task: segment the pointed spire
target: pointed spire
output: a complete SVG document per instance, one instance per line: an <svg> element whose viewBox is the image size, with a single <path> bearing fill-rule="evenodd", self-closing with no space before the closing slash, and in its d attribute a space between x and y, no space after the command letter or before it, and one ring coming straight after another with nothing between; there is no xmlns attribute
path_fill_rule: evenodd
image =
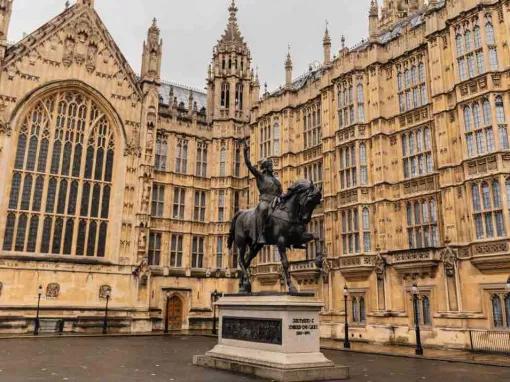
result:
<svg viewBox="0 0 510 382"><path fill-rule="evenodd" d="M77 0L77 4L79 4L91 7L92 9L94 6L94 0Z"/></svg>
<svg viewBox="0 0 510 382"><path fill-rule="evenodd" d="M228 23L225 31L220 41L224 43L229 43L236 42L243 43L243 38L241 35L237 21L237 15L238 9L236 5L235 0L232 0L230 7L228 8L229 14Z"/></svg>
<svg viewBox="0 0 510 382"><path fill-rule="evenodd" d="M288 69L292 69L293 65L291 55L291 46L289 42L288 47L288 51L285 63L285 68Z"/></svg>
<svg viewBox="0 0 510 382"><path fill-rule="evenodd" d="M286 77L285 86L289 88L292 84L292 74L293 66L290 49L291 49L290 44L288 46L288 50L287 57L285 63L285 67Z"/></svg>
<svg viewBox="0 0 510 382"><path fill-rule="evenodd" d="M327 20L326 19L326 24L324 36L323 40L323 44L324 46L329 45L331 46L331 38L329 32L329 24Z"/></svg>
<svg viewBox="0 0 510 382"><path fill-rule="evenodd" d="M329 65L331 62L331 38L329 32L328 26L328 22L326 19L326 24L324 36L323 41L323 49L324 61L324 65Z"/></svg>
<svg viewBox="0 0 510 382"><path fill-rule="evenodd" d="M369 16L372 17L378 16L379 10L378 1L376 0L371 0L371 3L369 12Z"/></svg>
<svg viewBox="0 0 510 382"><path fill-rule="evenodd" d="M143 45L142 66L141 75L143 79L152 81L159 80L161 68L162 50L162 41L160 37L160 30L157 24L157 19L154 18L151 25L148 30L147 38Z"/></svg>

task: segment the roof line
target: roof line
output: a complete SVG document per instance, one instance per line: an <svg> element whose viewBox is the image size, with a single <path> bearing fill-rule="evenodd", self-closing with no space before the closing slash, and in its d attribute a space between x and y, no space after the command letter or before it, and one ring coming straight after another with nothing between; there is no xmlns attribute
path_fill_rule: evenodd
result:
<svg viewBox="0 0 510 382"><path fill-rule="evenodd" d="M203 90L190 86L182 84L177 82L166 80L161 80L160 82L165 85L181 87L182 88L206 95L207 93Z"/></svg>

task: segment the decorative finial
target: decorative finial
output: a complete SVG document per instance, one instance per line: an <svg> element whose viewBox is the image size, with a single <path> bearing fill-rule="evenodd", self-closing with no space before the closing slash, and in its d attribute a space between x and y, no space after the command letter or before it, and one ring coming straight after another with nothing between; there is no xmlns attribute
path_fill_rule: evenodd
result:
<svg viewBox="0 0 510 382"><path fill-rule="evenodd" d="M155 16L153 19L153 25L152 23L153 27L157 27L157 19Z"/></svg>
<svg viewBox="0 0 510 382"><path fill-rule="evenodd" d="M341 45L342 49L345 49L345 45L346 39L344 35L342 35L341 40Z"/></svg>
<svg viewBox="0 0 510 382"><path fill-rule="evenodd" d="M331 39L329 33L329 23L327 19L325 22L325 32L323 40L324 45L331 45Z"/></svg>
<svg viewBox="0 0 510 382"><path fill-rule="evenodd" d="M230 18L231 20L235 20L238 9L236 5L235 0L232 0L231 4L229 8Z"/></svg>
<svg viewBox="0 0 510 382"><path fill-rule="evenodd" d="M287 69L292 68L291 48L291 44L289 42L288 46L288 50L287 57L285 62L285 66Z"/></svg>
<svg viewBox="0 0 510 382"><path fill-rule="evenodd" d="M70 1L68 0L65 2L65 9L68 9L70 6Z"/></svg>
<svg viewBox="0 0 510 382"><path fill-rule="evenodd" d="M269 93L268 92L268 85L266 81L264 84L265 94Z"/></svg>

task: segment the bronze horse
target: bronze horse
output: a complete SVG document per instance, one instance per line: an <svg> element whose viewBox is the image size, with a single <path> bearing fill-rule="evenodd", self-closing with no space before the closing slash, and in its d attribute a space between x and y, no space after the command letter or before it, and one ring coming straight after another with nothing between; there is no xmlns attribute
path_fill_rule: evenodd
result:
<svg viewBox="0 0 510 382"><path fill-rule="evenodd" d="M266 223L265 236L267 244L277 246L280 256L284 279L290 293L298 292L292 282L289 271L289 264L286 253L288 248L303 248L306 244L314 239L314 235L306 231L306 225L310 222L314 209L320 204L322 197L322 190L314 185L310 180L300 180L290 187L287 193L281 197L279 202L268 218ZM241 275L239 283L239 293L251 293L251 284L249 274L249 269L253 260L264 246L257 243L256 238L251 237L252 225L256 224L255 209L238 212L232 220L228 242L229 250L235 244L239 252L239 263L241 270Z"/></svg>

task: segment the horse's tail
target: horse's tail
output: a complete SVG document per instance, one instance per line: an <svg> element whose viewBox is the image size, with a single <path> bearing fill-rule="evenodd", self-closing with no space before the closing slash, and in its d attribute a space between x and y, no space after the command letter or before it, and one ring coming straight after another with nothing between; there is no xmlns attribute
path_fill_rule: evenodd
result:
<svg viewBox="0 0 510 382"><path fill-rule="evenodd" d="M234 216L231 223L228 240L228 249L231 250L235 239L235 227L237 220L241 213L241 211L238 211Z"/></svg>

